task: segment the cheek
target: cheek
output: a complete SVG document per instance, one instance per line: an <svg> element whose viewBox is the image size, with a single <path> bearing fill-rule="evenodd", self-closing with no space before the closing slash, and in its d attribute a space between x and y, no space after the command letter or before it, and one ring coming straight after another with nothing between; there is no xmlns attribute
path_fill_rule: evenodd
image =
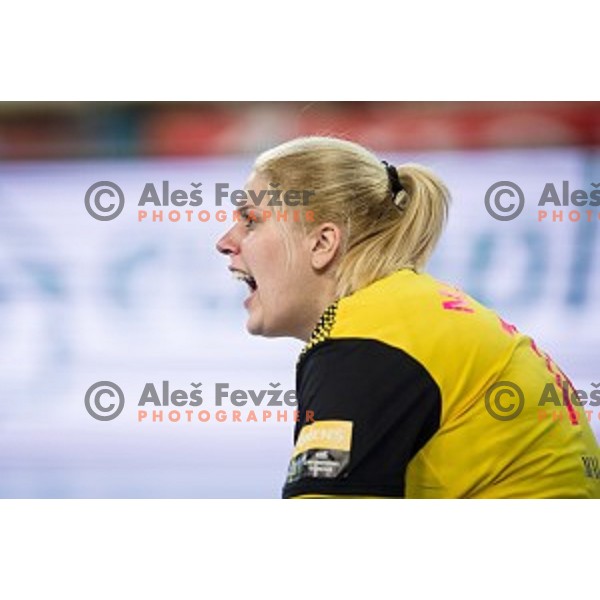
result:
<svg viewBox="0 0 600 600"><path fill-rule="evenodd" d="M255 235L247 237L244 241L244 253L248 266L258 281L259 289L262 288L264 301L284 302L289 306L289 299L301 293L306 269L306 251L302 239L293 232L284 232L279 224L271 222L261 224Z"/></svg>
<svg viewBox="0 0 600 600"><path fill-rule="evenodd" d="M277 292L278 296L286 294L289 289L294 277L285 261L285 257L269 255L268 259L268 263L264 270L262 277L264 284L263 289Z"/></svg>
<svg viewBox="0 0 600 600"><path fill-rule="evenodd" d="M269 282L286 279L289 271L291 267L288 248L284 240L280 231L271 224L263 224L264 229L260 232L260 236L250 237L245 240L244 253L249 267L258 279L259 277Z"/></svg>

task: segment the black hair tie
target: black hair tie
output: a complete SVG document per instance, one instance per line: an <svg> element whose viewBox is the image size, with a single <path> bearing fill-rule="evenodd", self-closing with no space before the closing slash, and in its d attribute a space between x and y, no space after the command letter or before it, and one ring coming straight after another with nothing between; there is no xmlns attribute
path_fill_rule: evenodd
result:
<svg viewBox="0 0 600 600"><path fill-rule="evenodd" d="M399 178L398 172L395 166L391 165L386 161L382 161L385 167L387 172L394 204L396 204L395 200L398 193L404 190Z"/></svg>

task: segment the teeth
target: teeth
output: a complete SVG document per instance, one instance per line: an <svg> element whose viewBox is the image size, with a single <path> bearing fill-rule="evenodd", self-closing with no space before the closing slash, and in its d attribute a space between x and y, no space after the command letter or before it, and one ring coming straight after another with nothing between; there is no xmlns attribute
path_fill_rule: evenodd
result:
<svg viewBox="0 0 600 600"><path fill-rule="evenodd" d="M253 291L257 289L256 281L253 277L248 274L238 270L232 271L233 277L237 280L245 282L250 288Z"/></svg>

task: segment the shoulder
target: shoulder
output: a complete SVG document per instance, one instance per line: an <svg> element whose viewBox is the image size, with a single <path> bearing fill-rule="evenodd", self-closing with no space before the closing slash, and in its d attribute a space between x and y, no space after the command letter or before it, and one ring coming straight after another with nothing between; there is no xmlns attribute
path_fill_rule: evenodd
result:
<svg viewBox="0 0 600 600"><path fill-rule="evenodd" d="M330 305L322 315L303 351L304 354L325 340L351 338L378 340L393 345L395 334L401 335L406 332L406 326L409 322L414 325L419 316L434 309L435 287L436 281L427 275L419 274L409 270L402 270L380 280ZM429 310L424 304L431 304Z"/></svg>
<svg viewBox="0 0 600 600"><path fill-rule="evenodd" d="M404 269L377 281L370 285L339 301L331 331L331 337L368 337L381 340L394 345L411 331L425 326L427 320L426 315L430 317L439 309L439 296L437 289L442 285L429 275L416 273L412 270Z"/></svg>
<svg viewBox="0 0 600 600"><path fill-rule="evenodd" d="M433 378L442 390L452 385L464 372L466 363L473 370L487 373L500 368L507 357L511 355L517 340L506 333L503 322L498 315L458 289L424 273L419 273L406 269L379 280L330 306L323 315L301 357L301 362L310 355L321 354L314 351L326 341L337 342L344 340L368 340L395 350L419 363Z"/></svg>

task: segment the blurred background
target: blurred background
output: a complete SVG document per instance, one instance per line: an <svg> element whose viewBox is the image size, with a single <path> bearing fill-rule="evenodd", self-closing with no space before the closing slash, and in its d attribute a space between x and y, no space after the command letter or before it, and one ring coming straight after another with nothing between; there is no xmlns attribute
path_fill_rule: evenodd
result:
<svg viewBox="0 0 600 600"><path fill-rule="evenodd" d="M454 197L449 226L429 268L435 276L465 289L535 339L567 373L578 388L590 392L600 380L600 316L595 301L600 295L600 207L565 207L563 221L537 220L537 203L547 183L591 192L600 180L600 103L132 103L8 103L0 103L0 497L167 497L279 497L292 447L293 423L137 422L136 402L148 381L190 391L190 382L202 382L206 409L214 409L214 383L227 381L232 389L268 389L271 382L293 390L298 341L253 339L245 332L244 287L228 276L225 259L217 255L213 247L226 222L138 222L136 202L147 183L190 191L191 182L202 182L204 208L214 209L214 183L228 182L231 188L242 188L257 152L299 135L335 135L361 143L389 162L420 162L434 169L447 183ZM110 423L93 420L84 408L85 391L96 381L113 381L123 389L126 401L122 414ZM123 212L111 222L94 220L84 208L85 191L97 181L117 182L127 198ZM484 206L485 191L497 181L515 181L525 193L526 207L518 218L504 222L493 219ZM596 406L591 417L595 434L600 438L600 410ZM581 213L578 220L567 218L572 209Z"/></svg>

